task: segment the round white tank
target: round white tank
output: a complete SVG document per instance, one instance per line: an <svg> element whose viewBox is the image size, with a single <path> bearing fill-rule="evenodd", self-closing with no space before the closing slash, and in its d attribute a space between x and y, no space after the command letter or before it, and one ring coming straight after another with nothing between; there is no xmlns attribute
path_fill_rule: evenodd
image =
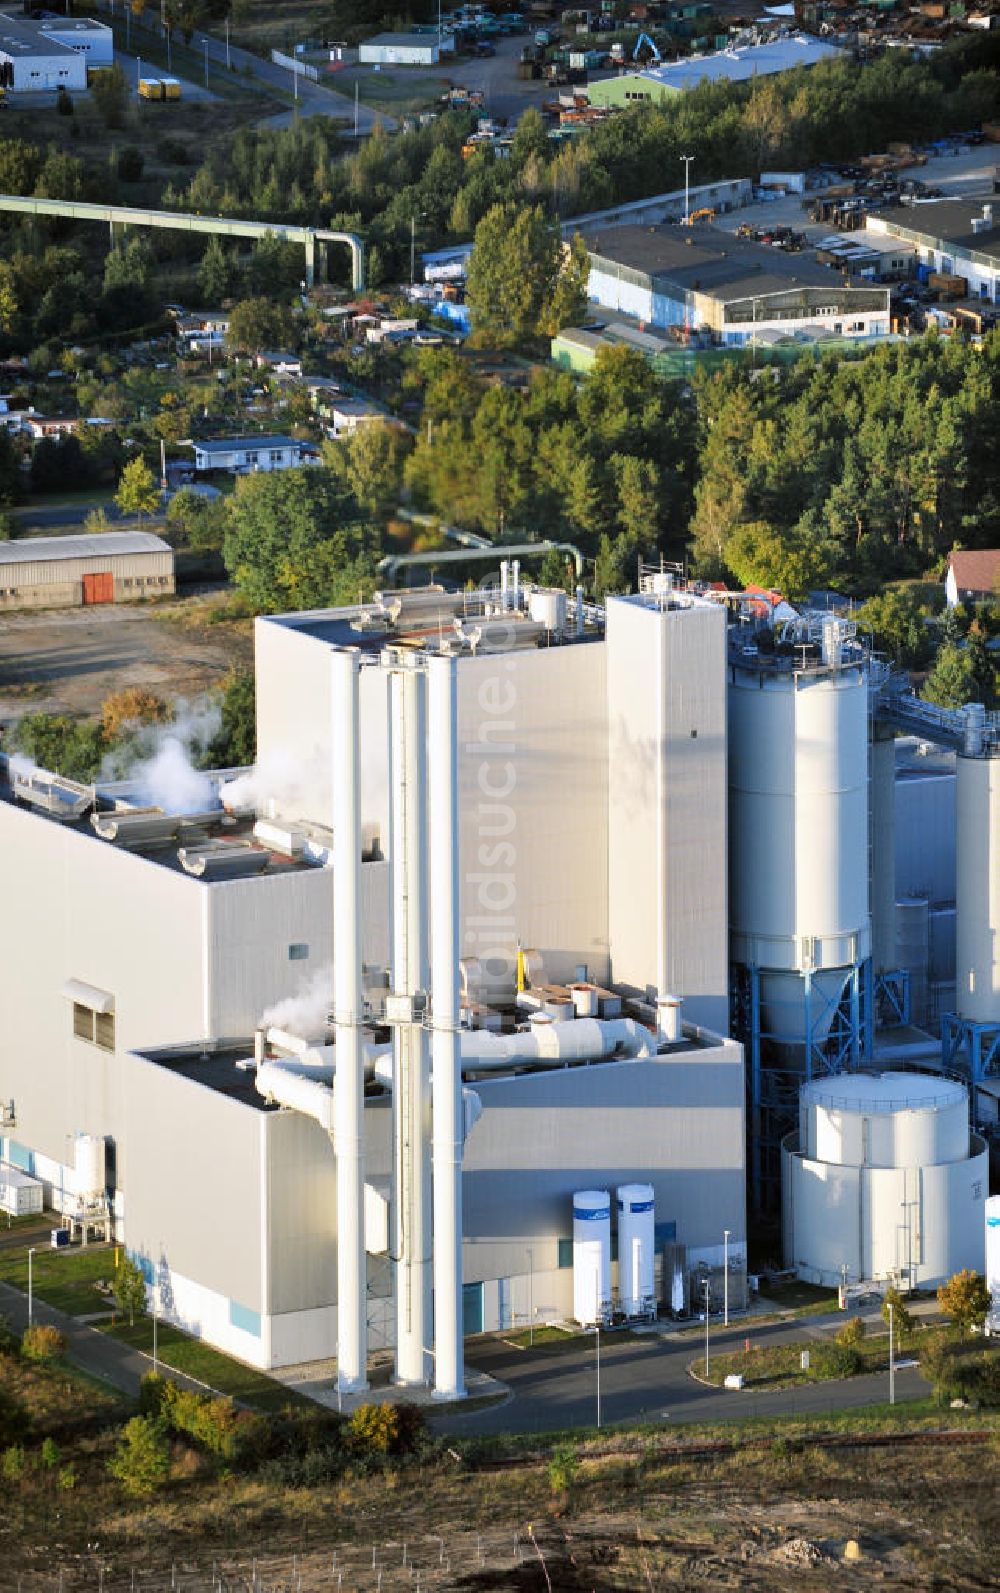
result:
<svg viewBox="0 0 1000 1593"><path fill-rule="evenodd" d="M573 1194L573 1211L574 1316L581 1325L591 1326L603 1320L604 1308L611 1300L611 1198L608 1190L584 1190Z"/></svg>
<svg viewBox="0 0 1000 1593"><path fill-rule="evenodd" d="M957 758L956 803L956 1005L961 1016L973 1022L1000 1022L1000 758Z"/></svg>
<svg viewBox="0 0 1000 1593"><path fill-rule="evenodd" d="M558 631L564 628L566 620L567 599L565 592L559 589L535 589L529 595L529 613L532 620L543 625L547 631Z"/></svg>
<svg viewBox="0 0 1000 1593"><path fill-rule="evenodd" d="M728 695L730 816L731 908L734 960L765 969L797 971L843 969L869 956L868 863L868 711L866 670L852 662L840 668L799 670L736 665L732 668Z"/></svg>
<svg viewBox="0 0 1000 1593"><path fill-rule="evenodd" d="M985 1276L992 1295L994 1311L1000 1311L1000 1196L990 1196L985 1203Z"/></svg>
<svg viewBox="0 0 1000 1593"><path fill-rule="evenodd" d="M804 1084L800 1094L800 1144L808 1158L839 1166L892 1167L933 1166L962 1160L969 1152L968 1094L963 1084L938 1077L903 1073L885 1073L879 1076L849 1073Z"/></svg>
<svg viewBox="0 0 1000 1593"><path fill-rule="evenodd" d="M569 986L576 1016L581 1018L597 1016L599 1007L597 987L589 982L577 982Z"/></svg>
<svg viewBox="0 0 1000 1593"><path fill-rule="evenodd" d="M75 1178L77 1195L83 1201L92 1203L104 1197L106 1193L106 1143L103 1137L91 1135L81 1135L76 1138L74 1146Z"/></svg>
<svg viewBox="0 0 1000 1593"><path fill-rule="evenodd" d="M833 1287L845 1276L849 1282L898 1281L902 1287L934 1287L962 1268L982 1270L984 1207L988 1183L988 1156L984 1140L969 1131L967 1089L957 1081L917 1074L893 1073L880 1075L842 1075L811 1081L800 1090L800 1133L788 1135L782 1145L782 1208L785 1261L805 1280Z"/></svg>
<svg viewBox="0 0 1000 1593"><path fill-rule="evenodd" d="M649 1184L630 1184L617 1188L618 1230L619 1303L627 1316L638 1316L654 1294L655 1210L654 1190Z"/></svg>

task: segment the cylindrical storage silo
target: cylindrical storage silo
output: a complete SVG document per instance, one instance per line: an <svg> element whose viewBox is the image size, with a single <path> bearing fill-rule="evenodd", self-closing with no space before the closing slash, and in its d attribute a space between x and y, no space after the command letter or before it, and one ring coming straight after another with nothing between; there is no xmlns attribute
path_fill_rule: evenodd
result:
<svg viewBox="0 0 1000 1593"><path fill-rule="evenodd" d="M821 1041L853 968L869 956L871 939L868 898L868 715L866 665L855 656L822 668L817 657L769 656L755 650L750 659L731 653L728 699L732 961L761 970L761 1032L795 1044L805 1039L801 975L809 970L816 994L813 1037Z"/></svg>
<svg viewBox="0 0 1000 1593"><path fill-rule="evenodd" d="M92 1135L79 1135L75 1141L74 1154L76 1190L78 1197L86 1203L92 1204L106 1196L106 1143L103 1137Z"/></svg>
<svg viewBox="0 0 1000 1593"><path fill-rule="evenodd" d="M784 1260L808 1281L835 1287L845 1275L849 1282L895 1282L906 1288L935 1287L959 1269L982 1270L984 1199L988 1184L988 1157L984 1141L968 1129L968 1094L964 1084L938 1076L890 1072L882 1075L847 1074L811 1081L800 1090L800 1132L786 1136L782 1148Z"/></svg>
<svg viewBox="0 0 1000 1593"><path fill-rule="evenodd" d="M529 595L529 612L531 619L543 625L547 631L554 632L561 630L565 627L567 602L566 593L560 589L535 589Z"/></svg>
<svg viewBox="0 0 1000 1593"><path fill-rule="evenodd" d="M957 759L956 810L956 1002L960 1016L973 1022L1000 1023L1000 756Z"/></svg>
<svg viewBox="0 0 1000 1593"><path fill-rule="evenodd" d="M655 1209L654 1189L649 1184L629 1184L617 1188L619 1292L620 1307L629 1317L641 1315L654 1297Z"/></svg>
<svg viewBox="0 0 1000 1593"><path fill-rule="evenodd" d="M994 1312L1000 1312L1000 1196L990 1196L985 1203L985 1276L991 1293Z"/></svg>
<svg viewBox="0 0 1000 1593"><path fill-rule="evenodd" d="M609 1190L584 1190L573 1194L573 1209L574 1316L581 1325L590 1326L602 1321L611 1297L611 1204Z"/></svg>

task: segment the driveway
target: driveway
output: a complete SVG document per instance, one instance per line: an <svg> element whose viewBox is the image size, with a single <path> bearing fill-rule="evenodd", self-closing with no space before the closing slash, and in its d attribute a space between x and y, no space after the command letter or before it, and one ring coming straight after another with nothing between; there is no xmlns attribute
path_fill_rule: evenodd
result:
<svg viewBox="0 0 1000 1593"><path fill-rule="evenodd" d="M685 1336L653 1330L621 1341L613 1334L602 1335L600 1350L601 1423L606 1426L636 1423L705 1423L797 1414L815 1414L888 1402L888 1375L882 1373L776 1391L725 1392L699 1383L687 1370L704 1356L704 1340L698 1335ZM539 1432L595 1425L597 1417L597 1364L594 1339L590 1335L576 1350L558 1346L522 1351L499 1340L467 1346L467 1362L508 1385L513 1393L507 1403L464 1415L458 1409L431 1422L438 1431L461 1435ZM754 1328L752 1318L728 1330L713 1326L710 1331L710 1354L739 1349L748 1335L756 1345L826 1338L845 1321L840 1313L826 1318L809 1318ZM895 1395L898 1402L926 1398L930 1390L914 1366L904 1366L896 1371Z"/></svg>
<svg viewBox="0 0 1000 1593"><path fill-rule="evenodd" d="M210 61L245 72L267 86L290 95L294 93L295 79L290 70L209 34L195 33L191 42L192 48L204 51L206 46ZM348 120L349 132L353 136L355 109L354 99L304 77L299 78L297 101L289 110L264 118L259 125L281 127L290 125L296 117L323 115ZM358 108L358 136L368 136L378 120L390 131L396 126L393 119L360 104Z"/></svg>

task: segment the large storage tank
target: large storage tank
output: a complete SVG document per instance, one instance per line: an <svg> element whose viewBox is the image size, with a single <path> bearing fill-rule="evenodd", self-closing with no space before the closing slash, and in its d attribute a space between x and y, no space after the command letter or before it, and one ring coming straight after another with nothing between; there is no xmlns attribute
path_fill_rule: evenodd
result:
<svg viewBox="0 0 1000 1593"><path fill-rule="evenodd" d="M735 646L730 650L729 729L731 944L733 962L760 970L760 1032L780 1042L797 1045L805 1040L806 1009L802 976L812 975L812 1039L822 1042L854 967L871 955L868 891L868 712L866 663L857 648L825 658L813 647L782 653Z"/></svg>
<svg viewBox="0 0 1000 1593"><path fill-rule="evenodd" d="M958 758L956 792L956 913L956 1006L961 1017L972 1022L1000 1023L1000 757L963 757Z"/></svg>
<svg viewBox="0 0 1000 1593"><path fill-rule="evenodd" d="M573 1218L574 1316L583 1326L591 1326L603 1320L611 1299L611 1198L608 1190L582 1190L573 1195Z"/></svg>
<svg viewBox="0 0 1000 1593"><path fill-rule="evenodd" d="M994 1312L1000 1312L1000 1196L993 1196L987 1199L985 1206L985 1274L991 1293Z"/></svg>
<svg viewBox="0 0 1000 1593"><path fill-rule="evenodd" d="M627 1316L638 1316L648 1309L654 1297L655 1205L653 1186L646 1184L629 1184L617 1188L618 1230L619 1304Z"/></svg>
<svg viewBox="0 0 1000 1593"><path fill-rule="evenodd" d="M786 1262L805 1280L831 1286L847 1281L897 1280L905 1287L934 1287L962 1267L982 1270L984 1207L988 1184L988 1156L983 1139L968 1130L968 1091L956 1081L914 1073L841 1075L813 1081L801 1088L799 1131L786 1137L782 1149L783 1236Z"/></svg>
<svg viewBox="0 0 1000 1593"><path fill-rule="evenodd" d="M76 1138L74 1146L74 1157L76 1192L81 1202L91 1206L105 1199L106 1193L106 1143L103 1137L92 1135L81 1135Z"/></svg>

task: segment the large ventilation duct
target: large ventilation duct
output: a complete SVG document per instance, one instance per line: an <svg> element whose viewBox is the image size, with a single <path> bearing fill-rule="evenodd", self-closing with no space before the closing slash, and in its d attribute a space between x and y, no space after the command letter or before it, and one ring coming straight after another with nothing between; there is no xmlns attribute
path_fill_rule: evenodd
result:
<svg viewBox="0 0 1000 1593"><path fill-rule="evenodd" d="M393 958L391 1012L394 1025L395 1085L393 1095L394 1183L394 1255L396 1259L396 1381L405 1386L422 1386L427 1380L432 1308L431 1242L430 1101L427 1034L422 1021L429 979L426 921L426 680L423 671L402 660L391 676L391 705Z"/></svg>
<svg viewBox="0 0 1000 1593"><path fill-rule="evenodd" d="M429 750L430 870L433 1088L432 1092L434 1341L435 1345L434 1395L441 1400L464 1397L462 1167L464 1128L459 1042L460 1015L459 938L457 687L455 659L433 656L427 664Z"/></svg>
<svg viewBox="0 0 1000 1593"><path fill-rule="evenodd" d="M367 1388L366 1256L364 1234L364 1070L362 1048L363 1009L361 923L362 916L359 727L359 657L355 651L337 651L331 655L333 721L332 750L333 834L334 1017L338 1063L338 1083L334 1098L334 1127L337 1162L337 1327L338 1390L356 1393Z"/></svg>

